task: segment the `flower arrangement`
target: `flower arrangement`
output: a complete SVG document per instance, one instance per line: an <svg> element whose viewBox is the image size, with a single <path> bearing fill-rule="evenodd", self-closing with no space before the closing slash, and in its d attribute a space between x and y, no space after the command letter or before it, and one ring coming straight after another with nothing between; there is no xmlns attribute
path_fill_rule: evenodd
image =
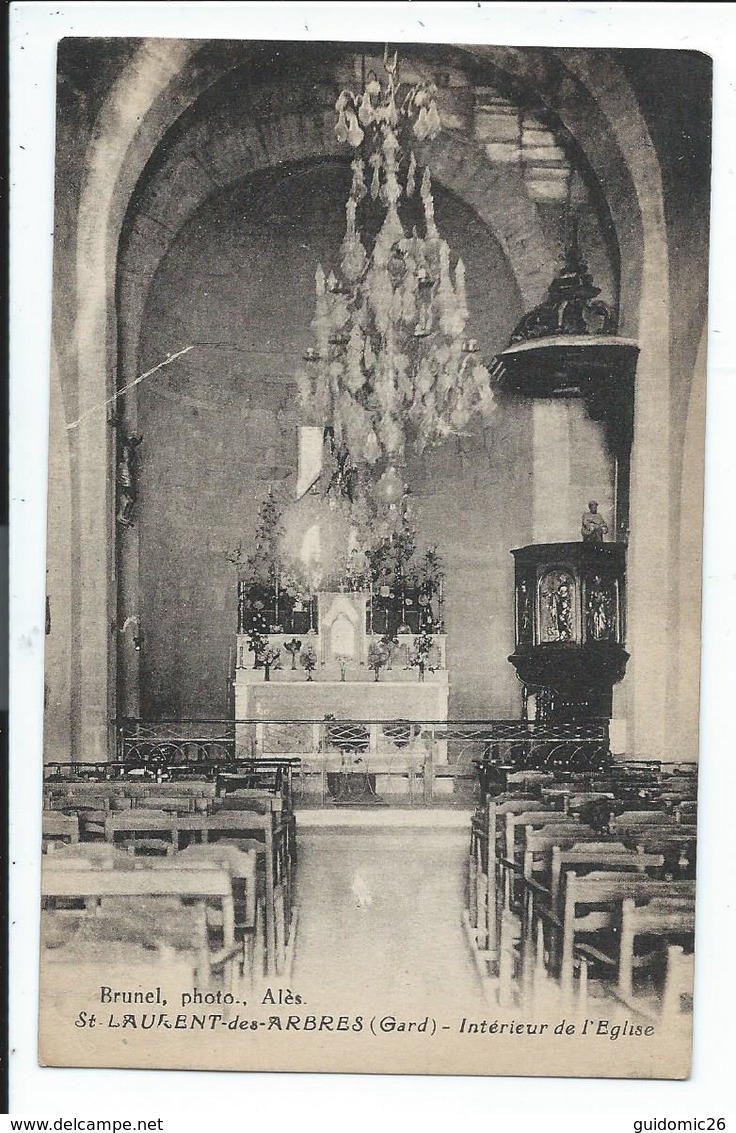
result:
<svg viewBox="0 0 736 1133"><path fill-rule="evenodd" d="M387 654L386 668L390 670L392 667L392 662L394 653L399 646L398 638L388 633L386 633L381 637L379 642Z"/></svg>
<svg viewBox="0 0 736 1133"><path fill-rule="evenodd" d="M430 654L433 647L433 636L425 631L423 631L415 640L414 647L409 657L409 662L411 666L418 669L419 680L423 682L426 669L431 668L428 663Z"/></svg>
<svg viewBox="0 0 736 1133"><path fill-rule="evenodd" d="M260 633L252 632L248 639L248 646L255 656L255 668L263 668L266 681L270 680L270 669L277 664L280 657L280 649L271 645L267 638Z"/></svg>
<svg viewBox="0 0 736 1133"><path fill-rule="evenodd" d="M381 670L389 664L391 654L383 639L371 643L369 647L367 662L369 668L375 672L375 682L379 681Z"/></svg>
<svg viewBox="0 0 736 1133"><path fill-rule="evenodd" d="M292 637L292 640L284 644L284 648L291 656L291 669L296 670L296 659L301 650L302 644L301 640Z"/></svg>
<svg viewBox="0 0 736 1133"><path fill-rule="evenodd" d="M300 657L301 664L307 673L307 681L313 681L312 674L316 667L318 659L316 651L312 644L308 644L302 651Z"/></svg>

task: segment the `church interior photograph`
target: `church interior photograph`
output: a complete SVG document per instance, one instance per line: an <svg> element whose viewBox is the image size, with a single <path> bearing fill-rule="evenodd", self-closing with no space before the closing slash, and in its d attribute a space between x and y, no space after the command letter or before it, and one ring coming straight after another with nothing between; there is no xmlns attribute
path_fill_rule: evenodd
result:
<svg viewBox="0 0 736 1133"><path fill-rule="evenodd" d="M285 987L322 1017L436 1019L457 1035L484 1033L491 1021L563 1019L690 1037L693 1003L702 515L710 162L710 59L695 52L328 42L65 38L58 51L45 671L41 1011L49 1020L76 984L129 988L178 985L277 1017ZM46 1064L93 1058L65 1015L64 1027L41 1027ZM475 1046L470 1072L481 1072L490 1047Z"/></svg>

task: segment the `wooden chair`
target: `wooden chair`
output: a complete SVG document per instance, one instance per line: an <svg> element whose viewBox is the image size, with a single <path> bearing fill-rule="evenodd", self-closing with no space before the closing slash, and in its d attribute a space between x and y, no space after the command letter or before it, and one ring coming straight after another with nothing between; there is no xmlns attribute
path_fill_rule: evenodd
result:
<svg viewBox="0 0 736 1133"><path fill-rule="evenodd" d="M682 1014L691 1014L694 983L694 953L685 951L684 947L677 945L668 945L664 988L660 1016L661 1020L668 1023Z"/></svg>
<svg viewBox="0 0 736 1133"><path fill-rule="evenodd" d="M507 772L504 785L507 792L534 792L539 798L543 788L554 783L555 777L553 772L531 769Z"/></svg>
<svg viewBox="0 0 736 1133"><path fill-rule="evenodd" d="M471 820L471 834L467 881L467 904L469 924L476 937L477 946L492 964L498 956L498 924L496 890L499 873L497 862L505 856L505 848L501 841L505 831L505 815L522 813L531 809L534 799L527 795L513 796L503 795L494 797L486 797Z"/></svg>
<svg viewBox="0 0 736 1133"><path fill-rule="evenodd" d="M555 846L552 851L551 862L550 895L552 908L556 910L560 909L563 878L566 870L573 869L578 877L595 870L648 873L663 868L664 858L662 854L645 852L642 848L632 849L619 842L610 840L604 841L577 842L569 847Z"/></svg>
<svg viewBox="0 0 736 1133"><path fill-rule="evenodd" d="M624 833L623 839L626 843L642 852L661 854L664 860L663 874L674 880L691 880L695 878L697 841L695 828L680 823L669 826L661 825L631 829Z"/></svg>
<svg viewBox="0 0 736 1133"><path fill-rule="evenodd" d="M564 815L559 815L559 821L537 828L530 826L524 827L514 860L501 862L502 867L511 871L515 877L520 879L520 903L518 907L507 906L510 912L518 914L520 921L518 968L522 983L527 991L534 989L535 976L540 974L533 958L538 951L540 942L535 937L535 911L541 900L549 905L552 853L555 847L571 846L585 837L585 831L579 823L573 821L563 822ZM502 887L506 896L514 893L514 884ZM590 837L596 836L590 831Z"/></svg>
<svg viewBox="0 0 736 1133"><path fill-rule="evenodd" d="M692 882L659 881L651 879L645 873L595 871L579 878L573 870L565 875L559 975L561 991L568 998L572 992L576 957L584 962L586 973L588 963L592 961L614 973L618 966L618 951L612 952L611 938L618 922L617 913L625 899L633 896L640 900L649 900L655 897L694 897L694 886Z"/></svg>
<svg viewBox="0 0 736 1133"><path fill-rule="evenodd" d="M676 823L684 825L697 824L697 799L688 800L684 799L674 807L674 815Z"/></svg>
<svg viewBox="0 0 736 1133"><path fill-rule="evenodd" d="M695 896L646 896L645 903L638 903L637 896L625 897L622 903L617 993L627 1005L643 1010L642 1003L634 1004L634 973L650 966L657 953L663 958L667 948L683 940L687 942L688 952L692 955L695 929ZM665 990L662 1000L662 1011L668 1014L680 1014L677 999L682 992L682 973L674 972L674 960L668 989L665 977ZM642 955L636 955L636 940L642 938L655 938L659 947Z"/></svg>
<svg viewBox="0 0 736 1133"><path fill-rule="evenodd" d="M256 844L245 850L222 843L196 845L166 858L142 857L117 849L110 843L78 843L71 846L61 846L54 851L53 866L58 869L78 870L83 869L131 870L140 869L171 871L175 870L218 869L230 874L233 890L236 933L240 939L247 933L253 934L256 918Z"/></svg>
<svg viewBox="0 0 736 1133"><path fill-rule="evenodd" d="M203 798L212 800L215 796L215 783L202 780L182 781L146 784L146 797L164 800L173 797L178 799L183 798L196 799Z"/></svg>
<svg viewBox="0 0 736 1133"><path fill-rule="evenodd" d="M543 827L563 824L583 827L577 818L551 809L540 809L505 814L505 829L502 853L498 856L503 863L502 870L504 881L504 899L506 907L511 908L513 904L520 906L523 889L522 884L515 885L515 879L522 876L521 864L522 852L517 844L525 834L525 828L538 829Z"/></svg>

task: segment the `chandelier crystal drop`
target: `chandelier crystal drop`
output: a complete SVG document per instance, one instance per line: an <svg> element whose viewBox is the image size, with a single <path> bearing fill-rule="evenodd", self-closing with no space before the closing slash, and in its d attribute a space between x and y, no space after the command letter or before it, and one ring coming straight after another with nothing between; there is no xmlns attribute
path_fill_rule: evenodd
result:
<svg viewBox="0 0 736 1133"><path fill-rule="evenodd" d="M440 125L435 86L422 82L410 88L399 104L397 57L384 53L385 81L370 72L361 95L343 89L337 100L336 136L355 150L339 269L317 268L315 278L314 346L306 351L298 382L301 407L310 424L331 426L336 443L346 448L353 462L377 479L386 469L403 463L409 447L419 453L451 436L466 432L474 417L488 418L494 407L488 371L479 358L477 343L464 334L468 317L464 263L455 259L436 225L430 170L420 168L412 146L437 135ZM372 208L380 210L377 232L370 240L361 229L361 214ZM406 229L401 218L418 192L422 224Z"/></svg>

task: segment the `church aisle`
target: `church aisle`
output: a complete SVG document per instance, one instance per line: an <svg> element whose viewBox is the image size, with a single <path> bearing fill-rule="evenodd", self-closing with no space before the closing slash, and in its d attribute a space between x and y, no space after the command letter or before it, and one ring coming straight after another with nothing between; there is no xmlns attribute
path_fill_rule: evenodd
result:
<svg viewBox="0 0 736 1133"><path fill-rule="evenodd" d="M386 825L369 829L344 827L300 830L298 878L299 925L292 981L297 992L306 992L315 1010L372 1009L400 1010L403 1005L429 1011L444 1004L478 1006L481 989L461 923L467 836L464 830L390 826L392 813L385 812Z"/></svg>

